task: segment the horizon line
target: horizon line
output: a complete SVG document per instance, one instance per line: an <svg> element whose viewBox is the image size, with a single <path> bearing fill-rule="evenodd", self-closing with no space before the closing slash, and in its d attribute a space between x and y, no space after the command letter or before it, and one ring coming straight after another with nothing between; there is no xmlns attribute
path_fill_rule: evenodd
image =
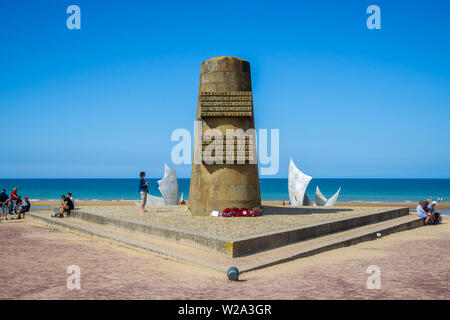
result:
<svg viewBox="0 0 450 320"><path fill-rule="evenodd" d="M139 179L139 177L30 177L32 178L26 177L13 177L15 178L7 177L0 177L0 180L12 180L27 179L32 180L45 179L52 180L50 179L56 180L71 179L75 180L76 179L86 179L84 180L94 179ZM437 178L435 177L314 177L311 179L412 179L419 179L450 180L450 177ZM265 178L259 177L259 179L288 179L288 177L267 177ZM177 177L177 179L192 179L189 177ZM155 177L150 177L146 179L160 179L163 177L153 178Z"/></svg>

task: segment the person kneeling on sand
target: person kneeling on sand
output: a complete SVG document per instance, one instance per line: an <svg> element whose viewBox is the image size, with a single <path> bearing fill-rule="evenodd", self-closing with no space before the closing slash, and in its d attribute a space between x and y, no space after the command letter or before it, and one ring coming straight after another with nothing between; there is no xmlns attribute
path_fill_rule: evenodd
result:
<svg viewBox="0 0 450 320"><path fill-rule="evenodd" d="M23 218L25 218L25 213L29 211L31 207L30 203L28 199L28 197L24 197L24 200L20 205L18 209L18 219L21 219L23 214Z"/></svg>
<svg viewBox="0 0 450 320"><path fill-rule="evenodd" d="M416 209L417 211L418 216L425 219L425 224L432 224L433 215L429 212L425 211L424 206L425 208L425 204L424 201L420 200L419 203L419 204Z"/></svg>

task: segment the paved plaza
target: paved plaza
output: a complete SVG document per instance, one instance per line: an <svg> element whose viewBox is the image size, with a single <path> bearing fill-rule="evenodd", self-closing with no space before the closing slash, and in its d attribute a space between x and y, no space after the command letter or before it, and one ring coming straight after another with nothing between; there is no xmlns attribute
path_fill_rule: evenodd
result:
<svg viewBox="0 0 450 320"><path fill-rule="evenodd" d="M446 218L443 225L424 227L390 235L374 241L365 242L349 247L338 249L264 269L242 274L239 282L228 282L225 274L202 267L168 259L148 252L139 251L42 225L31 221L1 221L0 226L0 236L2 243L0 254L0 299L450 299L450 219ZM68 290L66 284L68 275L66 271L69 265L78 265L81 271L81 290ZM369 265L378 265L381 271L381 289L367 289L367 280L370 275L366 271Z"/></svg>

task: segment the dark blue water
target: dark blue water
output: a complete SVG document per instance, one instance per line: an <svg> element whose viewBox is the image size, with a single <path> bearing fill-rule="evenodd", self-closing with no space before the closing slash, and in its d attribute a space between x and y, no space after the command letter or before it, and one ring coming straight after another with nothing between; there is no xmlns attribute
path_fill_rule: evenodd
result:
<svg viewBox="0 0 450 320"><path fill-rule="evenodd" d="M308 186L307 193L310 198L314 199L316 185L318 184L324 196L329 197L335 193L339 187L342 187L339 200L356 202L360 201L381 202L414 202L431 196L435 199L441 196L447 203L450 198L450 179L313 179ZM138 187L139 179L0 179L0 189L6 188L9 194L13 187L18 187L20 196L27 196L31 199L48 200L58 199L64 193L71 192L76 199L83 200L134 200L139 198ZM271 200L288 200L288 192L287 179L260 179L261 198L266 201ZM179 179L179 191L184 194L184 198L188 200L190 179ZM159 196L156 179L150 179L150 193Z"/></svg>

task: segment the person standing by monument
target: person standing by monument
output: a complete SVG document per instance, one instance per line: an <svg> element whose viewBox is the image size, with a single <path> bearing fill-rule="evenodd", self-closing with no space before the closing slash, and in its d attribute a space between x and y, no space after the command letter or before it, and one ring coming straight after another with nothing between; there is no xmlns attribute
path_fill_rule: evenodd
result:
<svg viewBox="0 0 450 320"><path fill-rule="evenodd" d="M141 197L141 213L142 215L145 211L145 207L147 199L148 189L148 182L145 181L146 174L143 170L141 173L140 171L140 179L139 190Z"/></svg>

